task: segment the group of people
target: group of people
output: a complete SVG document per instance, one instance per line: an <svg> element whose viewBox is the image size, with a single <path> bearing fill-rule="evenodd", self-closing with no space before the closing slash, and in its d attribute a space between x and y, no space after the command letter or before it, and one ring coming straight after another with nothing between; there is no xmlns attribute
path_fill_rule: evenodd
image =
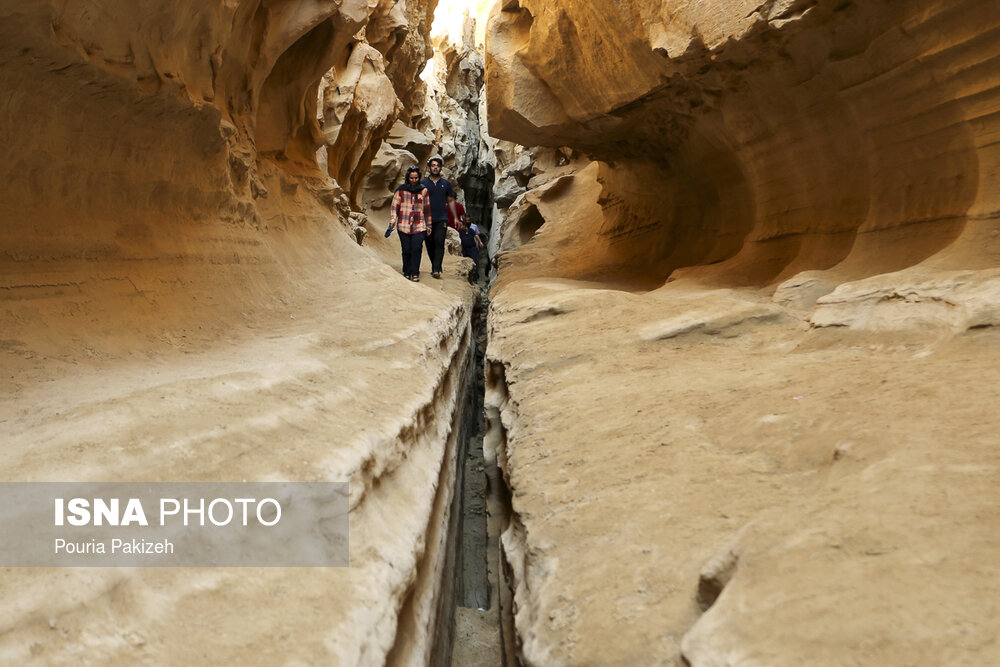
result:
<svg viewBox="0 0 1000 667"><path fill-rule="evenodd" d="M443 161L438 157L432 157L428 162L429 177L421 178L420 168L412 166L407 169L404 182L395 191L390 210L390 221L387 235L396 230L401 244L402 260L402 273L409 280L419 283L423 244L426 244L433 278L441 278L447 227L452 226L461 236L463 256L472 258L478 268L478 252L482 245L482 239L476 226L472 224L464 208L457 198L450 182L441 176Z"/></svg>

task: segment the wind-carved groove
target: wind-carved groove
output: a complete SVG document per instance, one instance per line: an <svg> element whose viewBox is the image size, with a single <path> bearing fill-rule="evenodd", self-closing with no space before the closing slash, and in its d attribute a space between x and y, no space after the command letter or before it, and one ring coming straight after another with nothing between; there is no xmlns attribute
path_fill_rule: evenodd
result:
<svg viewBox="0 0 1000 667"><path fill-rule="evenodd" d="M524 244L531 240L544 224L545 220L535 205L531 204L527 209L518 223L518 236L521 244Z"/></svg>
<svg viewBox="0 0 1000 667"><path fill-rule="evenodd" d="M534 22L534 18L528 9L520 6L519 0L508 0L501 5L501 11L509 17L505 19L512 24L518 47L525 45L529 42L531 28Z"/></svg>
<svg viewBox="0 0 1000 667"><path fill-rule="evenodd" d="M298 40L280 56L265 81L261 90L256 126L258 150L262 153L290 152L296 157L307 157L313 145L313 134L320 134L315 120L317 103L315 91L320 77L329 67L331 56L331 46L334 42L334 28L329 21L323 21Z"/></svg>

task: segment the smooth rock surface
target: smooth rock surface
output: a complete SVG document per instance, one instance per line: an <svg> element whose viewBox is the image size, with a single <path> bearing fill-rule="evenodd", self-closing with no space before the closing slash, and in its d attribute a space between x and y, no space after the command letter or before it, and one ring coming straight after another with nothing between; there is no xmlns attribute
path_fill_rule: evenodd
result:
<svg viewBox="0 0 1000 667"><path fill-rule="evenodd" d="M1000 182L998 176L1000 17L989 2L921 0L859 2L623 1L599 7L576 0L510 0L496 5L487 31L486 90L490 134L526 145L569 149L556 160L535 160L528 188L502 216L496 281L491 292L488 410L512 505L502 551L510 569L516 639L525 664L788 665L982 665L1000 661L996 610L1000 580L989 566L1000 557L997 518L1000 347L996 274L1000 261Z"/></svg>
<svg viewBox="0 0 1000 667"><path fill-rule="evenodd" d="M434 285L410 283L399 276L399 245L355 210L360 176L398 114L425 100L413 77L426 63L432 2L131 2L96 0L85 3L0 1L0 77L5 83L0 127L2 211L0 215L0 354L4 380L0 400L3 480L198 481L350 481L350 568L13 569L5 571L0 598L0 662L7 664L423 664L442 659L448 648L447 530L472 352L470 319L474 300L461 263L445 258L446 279Z"/></svg>

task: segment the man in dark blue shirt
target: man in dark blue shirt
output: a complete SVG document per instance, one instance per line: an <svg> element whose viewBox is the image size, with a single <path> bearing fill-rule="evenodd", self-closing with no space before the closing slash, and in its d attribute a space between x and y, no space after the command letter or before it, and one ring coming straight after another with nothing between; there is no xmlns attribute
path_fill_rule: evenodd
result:
<svg viewBox="0 0 1000 667"><path fill-rule="evenodd" d="M428 160L430 176L422 180L421 184L427 189L430 202L432 225L432 231L426 240L429 257L431 261L433 278L441 278L442 266L447 228L448 216L447 209L458 199L449 181L440 176L443 162L440 157L435 156Z"/></svg>

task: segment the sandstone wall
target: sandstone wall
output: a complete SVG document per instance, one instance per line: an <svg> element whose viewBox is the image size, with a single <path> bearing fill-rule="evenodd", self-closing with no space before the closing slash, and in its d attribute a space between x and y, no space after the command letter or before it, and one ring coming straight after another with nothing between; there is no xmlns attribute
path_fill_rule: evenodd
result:
<svg viewBox="0 0 1000 667"><path fill-rule="evenodd" d="M604 225L592 230L612 255L606 261L639 262L662 279L682 268L712 264L711 268L679 270L673 277L693 276L726 284L776 284L804 270L827 270L828 291L839 282L912 266L947 248L931 262L942 269L995 267L998 257L994 235L997 204L995 126L997 41L990 38L998 17L988 2L802 2L648 3L616 2L600 11L575 3L535 3L508 1L493 19L487 63L490 133L529 145L571 145L608 164L600 180ZM576 268L577 275L600 266Z"/></svg>
<svg viewBox="0 0 1000 667"><path fill-rule="evenodd" d="M5 82L0 137L4 158L0 167L0 317L3 388L0 469L4 480L351 480L351 568L336 569L18 570L5 573L0 606L0 659L5 663L251 663L416 664L431 660L440 618L454 462L471 359L471 293L456 279L436 291L401 280L396 242L371 233L362 248L350 227L351 200L387 125L424 98L413 77L428 58L429 21L435 2L65 2L0 2L0 78Z"/></svg>
<svg viewBox="0 0 1000 667"><path fill-rule="evenodd" d="M1000 184L997 180L999 13L986 1L611 2L506 0L495 7L487 33L486 86L490 135L553 151L543 164L537 148L505 175L503 220L489 324L491 439L512 499L502 550L510 567L516 644L526 664L678 664L701 665L987 664L997 661L993 609L998 580L982 568L997 558L995 441L1000 304Z"/></svg>

